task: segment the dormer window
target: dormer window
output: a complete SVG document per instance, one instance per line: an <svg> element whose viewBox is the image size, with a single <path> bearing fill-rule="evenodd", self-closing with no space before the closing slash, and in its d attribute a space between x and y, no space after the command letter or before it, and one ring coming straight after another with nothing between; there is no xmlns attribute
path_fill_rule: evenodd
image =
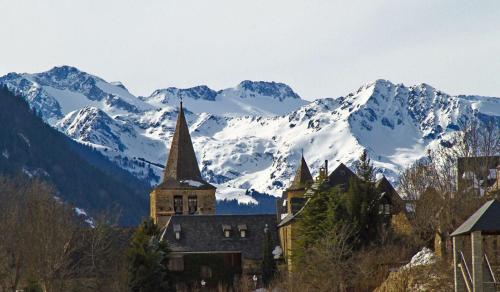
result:
<svg viewBox="0 0 500 292"><path fill-rule="evenodd" d="M180 224L174 224L173 226L173 230L175 234L175 238L176 240L180 240L181 226Z"/></svg>
<svg viewBox="0 0 500 292"><path fill-rule="evenodd" d="M242 238L246 238L247 236L247 225L245 224L239 224L238 226L238 230L240 234L241 239Z"/></svg>
<svg viewBox="0 0 500 292"><path fill-rule="evenodd" d="M222 227L224 235L224 237L229 238L231 235L231 226L226 224L223 224Z"/></svg>

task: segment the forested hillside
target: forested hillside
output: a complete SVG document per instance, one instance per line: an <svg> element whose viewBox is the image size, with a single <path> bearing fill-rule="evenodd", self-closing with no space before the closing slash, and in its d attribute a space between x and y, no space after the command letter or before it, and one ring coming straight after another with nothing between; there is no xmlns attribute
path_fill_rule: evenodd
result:
<svg viewBox="0 0 500 292"><path fill-rule="evenodd" d="M86 146L75 142L46 124L35 112L31 110L23 98L17 97L4 88L0 88L0 175L35 177L54 185L58 192L59 198L72 204L76 207L83 209L91 216L106 213L113 216L118 216L119 222L124 225L137 224L141 218L148 215L148 185L117 167L98 152Z"/></svg>

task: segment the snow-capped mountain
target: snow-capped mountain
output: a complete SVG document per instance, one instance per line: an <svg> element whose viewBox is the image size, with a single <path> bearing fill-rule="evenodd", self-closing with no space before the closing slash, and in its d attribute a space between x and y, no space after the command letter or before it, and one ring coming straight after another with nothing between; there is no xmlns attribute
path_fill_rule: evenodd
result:
<svg viewBox="0 0 500 292"><path fill-rule="evenodd" d="M500 98L473 96L451 96L425 84L406 86L385 80L372 82L343 97L319 99L313 102L304 101L288 86L282 83L242 81L237 87L216 91L204 86L182 89L172 87L158 90L148 97L134 97L121 83L110 83L72 67L64 66L36 74L20 74L12 73L0 78L0 82L25 97L47 122L75 140L92 145L119 165L136 175L157 184L167 157L169 144L175 125L179 100L183 99L194 145L203 175L210 182L218 186L217 198L237 198L247 202L253 200L244 195L244 190L252 188L258 191L278 195L290 183L302 150L314 176L325 159L330 161L331 169L341 162L352 165L363 149L368 149L376 167L392 180L396 180L398 171L425 155L427 148L446 144L447 137L460 129L461 124L475 115L482 120L493 118L500 128Z"/></svg>
<svg viewBox="0 0 500 292"><path fill-rule="evenodd" d="M97 107L106 112L112 114L135 113L155 109L151 105L140 100L133 95L120 83L109 83L100 78L81 71L76 68L68 66L61 66L42 73L34 74L26 74L10 73L2 77L0 82L16 93L20 94L25 97L32 107L41 113L42 117L50 123L54 123L65 115L72 111L80 109L86 106L92 106Z"/></svg>
<svg viewBox="0 0 500 292"><path fill-rule="evenodd" d="M254 82L246 80L242 82L235 87L217 91L215 91L203 85L185 89L181 89L173 87L157 90L148 97L139 97L143 100L158 107L166 105L176 107L182 99L187 108L194 112L199 113L208 112L218 115L230 116L251 115L270 116L286 114L308 103L300 98L289 86L282 83L270 82Z"/></svg>

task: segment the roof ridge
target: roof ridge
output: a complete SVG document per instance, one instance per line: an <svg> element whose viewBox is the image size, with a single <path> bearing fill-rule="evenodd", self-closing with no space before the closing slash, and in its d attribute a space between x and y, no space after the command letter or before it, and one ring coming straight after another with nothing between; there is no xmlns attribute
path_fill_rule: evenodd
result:
<svg viewBox="0 0 500 292"><path fill-rule="evenodd" d="M483 204L483 205L466 220L450 235L455 236L464 234L468 234L474 231L487 231L491 232L493 231L500 232L500 201L496 199L492 199Z"/></svg>

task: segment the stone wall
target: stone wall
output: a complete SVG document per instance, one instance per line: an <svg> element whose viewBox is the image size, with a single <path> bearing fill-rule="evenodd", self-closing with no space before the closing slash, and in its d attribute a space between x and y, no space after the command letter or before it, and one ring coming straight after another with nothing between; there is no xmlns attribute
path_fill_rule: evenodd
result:
<svg viewBox="0 0 500 292"><path fill-rule="evenodd" d="M208 190L184 189L161 189L157 188L152 191L150 195L150 214L156 224L161 226L165 225L170 217L175 214L174 205L174 196L182 196L183 202L182 204L183 208L183 215L189 215L189 209L188 198L194 196L197 198L197 214L215 214L216 202L215 189Z"/></svg>

